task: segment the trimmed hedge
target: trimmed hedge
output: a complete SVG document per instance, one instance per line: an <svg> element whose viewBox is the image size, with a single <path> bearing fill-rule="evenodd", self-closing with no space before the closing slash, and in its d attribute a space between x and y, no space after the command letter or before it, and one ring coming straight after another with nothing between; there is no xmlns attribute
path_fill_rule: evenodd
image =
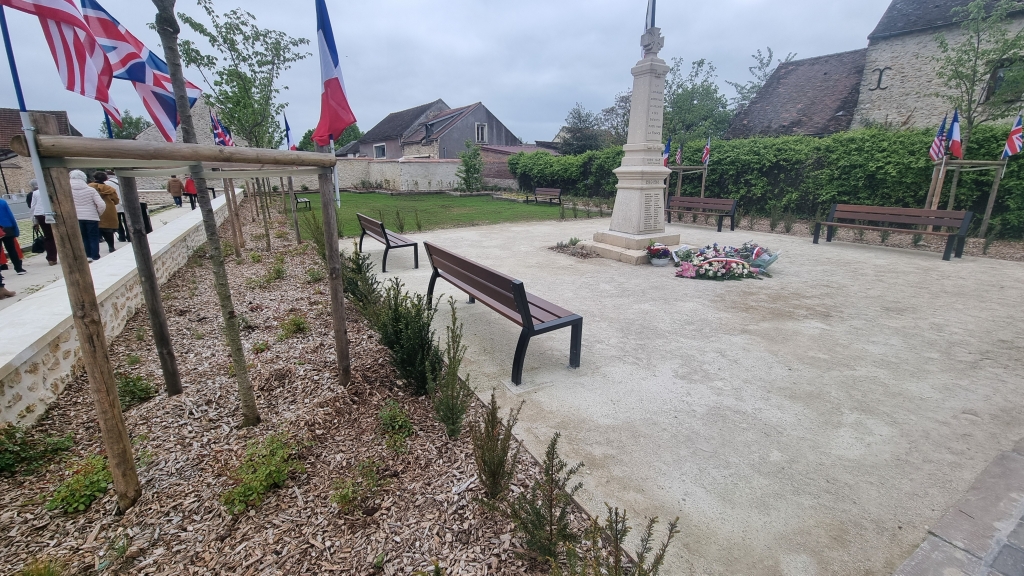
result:
<svg viewBox="0 0 1024 576"><path fill-rule="evenodd" d="M935 133L930 130L889 130L882 128L867 128L820 138L799 136L713 141L706 196L738 199L741 210L765 215L775 206L807 219L826 212L833 203L843 203L903 207L923 207L933 170L927 152ZM613 148L577 156L554 157L543 152L515 155L508 161L511 172L516 175L522 188L555 187L580 196L608 196L614 194L616 179L612 171L620 165L622 149ZM1001 237L1024 236L1024 162L1013 158L1003 180L993 215L993 224L999 223ZM975 229L981 223L995 171L962 172L954 208L976 211ZM976 128L969 143L968 159L999 159L1010 127L985 125ZM685 144L683 156L690 163L696 163L705 143L695 140ZM683 176L682 195L699 195L700 175ZM941 208L945 208L952 175L950 170ZM676 174L670 184L674 195Z"/></svg>

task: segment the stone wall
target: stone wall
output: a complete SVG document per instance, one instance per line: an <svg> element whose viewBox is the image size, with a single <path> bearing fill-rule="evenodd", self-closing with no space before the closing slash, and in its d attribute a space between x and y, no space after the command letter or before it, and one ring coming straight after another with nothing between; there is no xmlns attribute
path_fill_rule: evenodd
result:
<svg viewBox="0 0 1024 576"><path fill-rule="evenodd" d="M456 171L461 163L456 160L416 159L392 160L373 160L365 158L341 158L338 162L339 186L344 189L356 189L368 181L374 189L409 192L422 191L446 191L454 189L458 181Z"/></svg>
<svg viewBox="0 0 1024 576"><path fill-rule="evenodd" d="M65 283L59 280L0 312L0 326L4 327L5 336L0 342L0 422L33 423L61 392L76 368L80 355L77 332L74 327ZM107 339L113 338L121 332L129 318L144 304L133 251L129 249L122 249L90 265ZM199 210L173 221L148 236L159 282L164 283L185 263L195 248L206 242ZM228 216L222 195L213 203L219 223Z"/></svg>
<svg viewBox="0 0 1024 576"><path fill-rule="evenodd" d="M937 128L945 114L953 114L948 103L936 94L947 92L938 78L935 57L939 52L935 29L872 41L868 48L864 75L853 123L854 129L873 123L887 123L896 127ZM942 31L951 45L955 45L963 39L963 34L958 27L948 27ZM1011 23L1010 32L1014 33L1024 28L1024 18L1017 18Z"/></svg>

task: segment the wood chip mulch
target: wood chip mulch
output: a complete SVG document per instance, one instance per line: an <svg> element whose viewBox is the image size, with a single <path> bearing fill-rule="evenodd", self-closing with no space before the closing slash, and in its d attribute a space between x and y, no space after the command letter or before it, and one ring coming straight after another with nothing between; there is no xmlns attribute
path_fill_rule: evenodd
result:
<svg viewBox="0 0 1024 576"><path fill-rule="evenodd" d="M435 558L448 574L539 574L547 572L526 559L510 522L482 507L468 432L451 442L433 416L429 399L412 397L404 391L375 332L348 306L353 382L347 390L337 384L327 282L307 282L307 269L321 267L311 245L296 246L285 221L279 219L272 230L274 251L256 265L248 256L262 249L262 224L250 221L251 210L243 210L248 241L244 259L227 263L235 305L249 325L242 334L263 424L239 430L240 412L235 381L229 376L230 358L219 332L221 323L209 260L195 257L161 288L185 392L172 399L163 394L124 413L135 447L143 495L125 515L114 515L115 497L112 489L83 513L72 515L45 510L45 503L77 459L103 450L85 376L78 374L35 428L48 434L74 433L75 446L67 458L34 475L0 479L0 574L14 574L31 559L57 559L72 574L227 574L404 574L430 569ZM237 483L231 476L242 460L246 444L282 430L300 443L305 472L293 475L285 487L271 492L263 504L237 516L228 515L219 498ZM114 370L162 382L157 354L150 341L147 313L141 309L109 344ZM354 476L357 464L370 458L379 462L386 484L375 500L346 516L330 501L333 481ZM404 455L389 450L378 427L378 413L387 399L397 400L409 413L416 430ZM286 277L265 287L251 287L251 279L265 275L275 254L285 254ZM279 323L294 314L306 317L310 331L279 342ZM539 465L523 450L514 489L518 491L539 475ZM256 354L254 344L268 342L269 350ZM140 362L129 366L129 355L138 355ZM229 228L222 227L221 238L230 238Z"/></svg>

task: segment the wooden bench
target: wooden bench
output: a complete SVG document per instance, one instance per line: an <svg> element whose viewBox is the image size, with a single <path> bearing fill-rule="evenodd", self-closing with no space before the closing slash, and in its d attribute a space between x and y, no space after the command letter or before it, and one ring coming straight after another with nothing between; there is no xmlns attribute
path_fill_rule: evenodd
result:
<svg viewBox="0 0 1024 576"><path fill-rule="evenodd" d="M668 224L672 222L672 214L692 214L717 216L717 231L722 232L724 217L730 217L730 230L735 231L735 220L737 201L730 199L715 199L692 197L677 197L669 197L669 204L665 210Z"/></svg>
<svg viewBox="0 0 1024 576"><path fill-rule="evenodd" d="M418 246L416 242L390 231L385 228L383 223L368 217L357 212L357 215L362 231L359 242L359 250L362 251L363 247L363 240L367 235L385 245L385 249L382 261L381 271L386 273L386 266L388 254L391 249L410 247L414 247L414 267L418 269Z"/></svg>
<svg viewBox="0 0 1024 576"><path fill-rule="evenodd" d="M832 208L826 221L815 223L813 243L818 244L822 225L826 226L826 241L831 242L834 236L834 229L839 227L856 229L942 236L947 238L943 260L949 261L955 249L955 257L961 258L965 244L967 232L973 217L973 212L965 211L931 210L921 209L835 204ZM868 225L864 223L892 224L908 226L901 228ZM933 231L932 226L945 227L953 231ZM910 226L924 226L920 230ZM848 220L853 222L837 222L840 220Z"/></svg>
<svg viewBox="0 0 1024 576"><path fill-rule="evenodd" d="M311 202L308 198L302 197L295 197L295 210L298 210L300 204L305 205L306 211L311 211Z"/></svg>
<svg viewBox="0 0 1024 576"><path fill-rule="evenodd" d="M583 317L573 313L525 291L523 282L467 259L426 241L424 245L433 269L428 288L428 298L432 298L436 280L442 278L469 295L469 302L473 303L478 300L522 328L512 365L512 383L521 385L524 360L530 339L534 336L547 333L567 326L571 327L569 365L573 368L579 368L580 362Z"/></svg>
<svg viewBox="0 0 1024 576"><path fill-rule="evenodd" d="M533 192L534 202L538 204L540 200L547 200L551 205L556 199L560 205L562 202L561 197L562 193L562 189L538 188Z"/></svg>

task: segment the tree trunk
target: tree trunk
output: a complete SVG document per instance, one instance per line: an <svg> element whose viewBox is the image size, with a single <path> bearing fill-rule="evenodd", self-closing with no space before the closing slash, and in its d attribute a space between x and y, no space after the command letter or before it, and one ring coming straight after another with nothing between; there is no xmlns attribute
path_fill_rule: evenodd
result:
<svg viewBox="0 0 1024 576"><path fill-rule="evenodd" d="M344 290L342 278L342 267L337 226L336 206L333 195L333 180L331 174L319 174L319 183L327 264L331 297L332 314L335 336L336 354L339 373L339 382L342 387L347 387L351 379L350 353L347 331ZM327 147L317 146L317 152L328 152Z"/></svg>
<svg viewBox="0 0 1024 576"><path fill-rule="evenodd" d="M269 221L270 217L269 208L269 197L265 179L259 179L257 183L257 188L262 187L263 209L263 220L266 252L271 252L270 230Z"/></svg>
<svg viewBox="0 0 1024 576"><path fill-rule="evenodd" d="M246 179L244 183L245 193L245 197L248 197L252 202L253 209L251 222L256 222L257 220L258 202L254 196L254 187L251 187L248 179Z"/></svg>
<svg viewBox="0 0 1024 576"><path fill-rule="evenodd" d="M292 217L293 215L293 222L295 231L297 244L302 244L301 232L298 219L296 197L293 183L293 179L290 175L288 178L288 189L290 198Z"/></svg>
<svg viewBox="0 0 1024 576"><path fill-rule="evenodd" d="M229 214L229 222L233 241L233 245L236 259L241 258L241 254L239 233L237 225L238 223L238 215L237 210L232 201L232 195L230 189L233 185L230 179L223 179L225 202L228 208Z"/></svg>
<svg viewBox="0 0 1024 576"><path fill-rule="evenodd" d="M122 513L131 508L141 495L141 491L129 436L123 417L94 285L77 219L67 168L51 168L44 171L45 184L56 219L53 229L72 312L72 316L90 388L116 494L118 510ZM32 114L32 120L41 135L55 135L59 133L55 116L42 114Z"/></svg>
<svg viewBox="0 0 1024 576"><path fill-rule="evenodd" d="M247 366L241 342L237 315L234 308L215 217L205 179L199 177L203 171L202 164L192 164L191 171L196 187L214 275L214 282L224 322L224 333L231 353L242 411L242 427L254 426L261 422L247 370ZM180 31L174 12L175 0L153 0L158 12L155 20L172 81L184 143L196 144L197 140L190 109L188 103L178 47L178 35Z"/></svg>
<svg viewBox="0 0 1024 576"><path fill-rule="evenodd" d="M180 376L159 289L159 285L146 232L134 176L120 178L121 202L125 210L131 242L152 332L153 342L157 350L168 396L179 395L182 391Z"/></svg>
<svg viewBox="0 0 1024 576"><path fill-rule="evenodd" d="M240 256L240 250L245 248L245 241L241 219L242 215L240 204L237 200L233 179L229 179L228 181L230 185L228 190L229 200L234 207L235 214L236 218L234 223L238 240L238 244L239 250L235 252Z"/></svg>

